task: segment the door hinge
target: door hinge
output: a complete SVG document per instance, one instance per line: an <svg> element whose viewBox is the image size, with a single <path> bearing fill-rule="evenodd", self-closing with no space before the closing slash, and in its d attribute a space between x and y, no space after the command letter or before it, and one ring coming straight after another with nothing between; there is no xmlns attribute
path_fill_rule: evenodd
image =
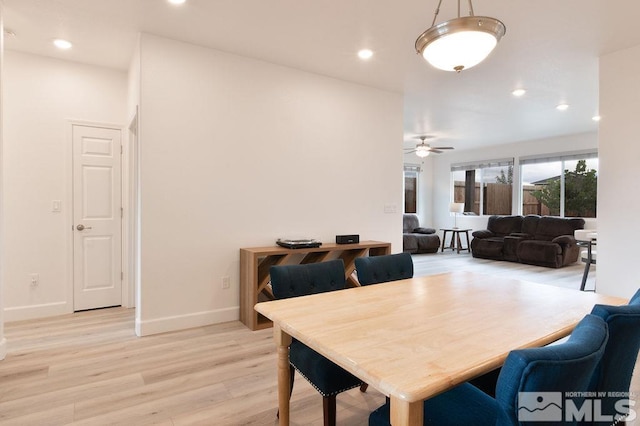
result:
<svg viewBox="0 0 640 426"><path fill-rule="evenodd" d="M121 156L123 153L123 145L121 145Z"/></svg>
<svg viewBox="0 0 640 426"><path fill-rule="evenodd" d="M121 270L121 280L122 282L124 278L124 274Z"/></svg>
<svg viewBox="0 0 640 426"><path fill-rule="evenodd" d="M123 218L123 207L121 207L121 218Z"/></svg>

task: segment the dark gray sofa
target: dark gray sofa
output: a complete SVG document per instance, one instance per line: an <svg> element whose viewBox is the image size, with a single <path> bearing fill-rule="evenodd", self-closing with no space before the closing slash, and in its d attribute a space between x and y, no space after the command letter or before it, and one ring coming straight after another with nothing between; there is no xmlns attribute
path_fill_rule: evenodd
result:
<svg viewBox="0 0 640 426"><path fill-rule="evenodd" d="M403 252L414 253L436 253L440 246L440 239L434 228L423 228L419 226L419 220L417 216L413 214L403 214Z"/></svg>
<svg viewBox="0 0 640 426"><path fill-rule="evenodd" d="M547 216L528 215L524 217L520 216L490 216L488 222L487 229L473 232L471 247L473 257L497 260L504 260L548 267L559 268L576 262L580 251L573 236L575 230L584 228L585 221L580 218L563 218Z"/></svg>

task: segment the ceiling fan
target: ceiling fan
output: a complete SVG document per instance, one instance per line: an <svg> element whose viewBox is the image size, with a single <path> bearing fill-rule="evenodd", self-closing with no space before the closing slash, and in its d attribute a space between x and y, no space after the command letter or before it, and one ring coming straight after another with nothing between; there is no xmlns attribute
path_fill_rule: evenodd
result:
<svg viewBox="0 0 640 426"><path fill-rule="evenodd" d="M455 148L451 147L431 147L430 144L425 143L425 140L433 138L433 136L424 135L416 137L416 139L420 139L421 142L417 144L415 148L409 148L405 149L407 154L415 152L417 156L422 157L427 157L430 153L434 153L438 154L444 152L441 150L451 150Z"/></svg>

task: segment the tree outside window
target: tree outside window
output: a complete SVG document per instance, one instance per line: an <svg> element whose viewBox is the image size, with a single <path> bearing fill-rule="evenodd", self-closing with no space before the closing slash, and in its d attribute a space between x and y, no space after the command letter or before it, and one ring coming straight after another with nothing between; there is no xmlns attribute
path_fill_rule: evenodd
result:
<svg viewBox="0 0 640 426"><path fill-rule="evenodd" d="M598 160L596 151L587 151L583 153L570 153L520 159L520 166L522 205L522 214L550 215L554 216L595 218L597 205L597 188Z"/></svg>
<svg viewBox="0 0 640 426"><path fill-rule="evenodd" d="M561 213L560 208L562 199L564 199L564 217L596 217L597 195L597 170L593 168L588 168L586 159L572 162L565 162L565 166L570 166L570 163L575 163L574 170L565 169L563 174L564 183L559 176L551 179L539 189L532 192L532 194L538 201L549 209L549 214L559 216ZM563 187L564 185L564 197L561 196Z"/></svg>

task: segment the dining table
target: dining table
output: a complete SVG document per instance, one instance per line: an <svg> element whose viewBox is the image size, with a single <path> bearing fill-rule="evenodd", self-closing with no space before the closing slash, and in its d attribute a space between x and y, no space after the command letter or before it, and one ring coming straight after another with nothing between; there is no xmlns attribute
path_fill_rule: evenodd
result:
<svg viewBox="0 0 640 426"><path fill-rule="evenodd" d="M390 398L391 425L423 425L423 401L469 380L500 367L511 350L547 345L569 335L578 322L597 304L620 305L628 302L622 298L520 280L505 275L491 275L473 272L456 271L298 297L257 303L254 309L273 321L277 358L279 425L288 425L290 417L289 344L295 338Z"/></svg>

